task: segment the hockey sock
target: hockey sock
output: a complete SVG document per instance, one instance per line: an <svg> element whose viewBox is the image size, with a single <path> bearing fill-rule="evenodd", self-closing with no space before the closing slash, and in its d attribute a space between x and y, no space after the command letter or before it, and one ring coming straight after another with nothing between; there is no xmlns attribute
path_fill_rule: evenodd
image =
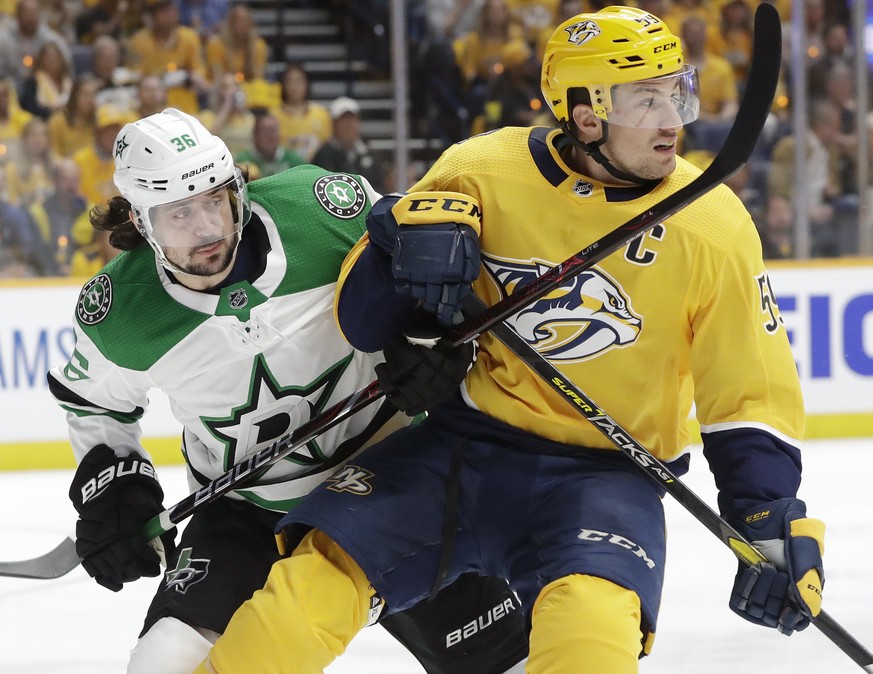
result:
<svg viewBox="0 0 873 674"><path fill-rule="evenodd" d="M207 638L198 630L174 617L165 617L158 620L138 641L131 653L126 674L152 674L157 671L166 674L190 674L194 667L205 658L214 641Z"/></svg>
<svg viewBox="0 0 873 674"><path fill-rule="evenodd" d="M636 594L609 581L597 577L574 574L554 581L543 588L533 607L530 640L530 652L527 668L528 674L558 674L568 672L576 674L636 674L638 670L638 658L641 652L640 603Z"/></svg>
<svg viewBox="0 0 873 674"><path fill-rule="evenodd" d="M237 610L224 633L212 649L206 662L197 669L195 674L236 674L243 672L254 674L319 674L338 656L367 621L369 604L373 591L363 571L341 548L324 533L315 530L309 532L290 556L275 563L263 588Z"/></svg>

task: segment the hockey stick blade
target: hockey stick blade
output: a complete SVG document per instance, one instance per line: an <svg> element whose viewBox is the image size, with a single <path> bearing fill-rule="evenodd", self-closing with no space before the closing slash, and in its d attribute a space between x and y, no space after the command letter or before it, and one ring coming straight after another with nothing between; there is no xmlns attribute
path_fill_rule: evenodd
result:
<svg viewBox="0 0 873 674"><path fill-rule="evenodd" d="M58 546L48 553L32 559L8 562L0 562L0 576L14 577L32 579L52 579L60 577L70 572L80 564L81 560L76 552L74 539L68 536Z"/></svg>
<svg viewBox="0 0 873 674"><path fill-rule="evenodd" d="M502 322L492 327L491 333L598 430L611 444L624 454L640 469L657 482L693 516L728 547L743 562L750 565L770 561L733 527L716 513L663 463L652 454L618 423L605 412L586 394L506 323ZM834 644L867 672L873 672L873 654L823 610L812 622ZM472 296L467 299L465 309L469 315L482 314L487 308L478 297Z"/></svg>
<svg viewBox="0 0 873 674"><path fill-rule="evenodd" d="M151 540L172 529L175 525L189 517L207 503L215 500L229 491L241 488L254 480L277 461L292 453L322 433L384 396L377 380L337 403L287 436L281 438L237 464L228 471L200 489L190 494L175 505L150 519L144 527L143 533ZM32 559L0 563L0 577L15 577L35 579L50 579L64 575L80 564L81 560L75 552L75 539L68 537L50 552Z"/></svg>
<svg viewBox="0 0 873 674"><path fill-rule="evenodd" d="M470 341L585 270L663 221L712 189L736 172L749 158L771 107L778 79L781 56L781 28L778 14L772 6L763 2L756 10L753 55L746 88L737 115L722 149L703 173L685 186L588 246L578 253L492 306L482 316L469 318L457 326L441 341L455 346ZM258 452L148 522L144 530L150 538L155 538L188 517L205 504L249 482L274 462L291 453L300 445L348 417L384 395L376 380L365 386L305 425L313 434L303 441L303 427Z"/></svg>
<svg viewBox="0 0 873 674"><path fill-rule="evenodd" d="M694 180L577 253L493 305L481 316L469 318L454 328L442 341L453 346L469 341L571 279L662 222L711 190L735 173L750 157L771 108L778 82L781 58L781 27L778 13L773 6L763 2L757 8L755 16L753 55L744 95L735 119L723 146L710 165Z"/></svg>

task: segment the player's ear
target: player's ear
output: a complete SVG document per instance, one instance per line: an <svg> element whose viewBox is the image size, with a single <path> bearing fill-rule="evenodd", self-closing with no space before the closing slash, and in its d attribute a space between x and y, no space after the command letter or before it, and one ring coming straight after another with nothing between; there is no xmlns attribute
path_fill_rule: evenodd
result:
<svg viewBox="0 0 873 674"><path fill-rule="evenodd" d="M580 134L580 139L584 142L591 142L597 140L602 137L601 120L594 113L591 105L580 103L573 106L572 113L573 120Z"/></svg>

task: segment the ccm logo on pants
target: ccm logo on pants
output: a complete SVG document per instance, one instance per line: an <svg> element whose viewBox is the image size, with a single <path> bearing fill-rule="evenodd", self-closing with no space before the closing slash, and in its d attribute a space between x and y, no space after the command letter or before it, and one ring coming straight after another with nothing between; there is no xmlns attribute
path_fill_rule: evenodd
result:
<svg viewBox="0 0 873 674"><path fill-rule="evenodd" d="M642 547L630 540L622 536L601 531L582 529L577 537L582 540L598 542L605 541L631 551L638 557L642 559L650 569L655 567L655 563L647 555Z"/></svg>

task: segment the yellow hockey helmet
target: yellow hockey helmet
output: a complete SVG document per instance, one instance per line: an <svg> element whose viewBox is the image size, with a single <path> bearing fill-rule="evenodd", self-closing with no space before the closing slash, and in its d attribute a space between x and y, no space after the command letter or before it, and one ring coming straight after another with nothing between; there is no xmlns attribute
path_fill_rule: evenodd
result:
<svg viewBox="0 0 873 674"><path fill-rule="evenodd" d="M691 108L697 103L696 81L693 68L685 67L680 41L658 17L639 9L630 7L607 7L594 13L579 14L559 25L546 44L543 61L541 84L543 96L560 124L570 120L568 91L575 88L587 88L595 115L610 122L609 113L613 110L612 89L614 85L653 79L680 72L685 96L692 97ZM689 115L683 115L683 123L690 122Z"/></svg>

